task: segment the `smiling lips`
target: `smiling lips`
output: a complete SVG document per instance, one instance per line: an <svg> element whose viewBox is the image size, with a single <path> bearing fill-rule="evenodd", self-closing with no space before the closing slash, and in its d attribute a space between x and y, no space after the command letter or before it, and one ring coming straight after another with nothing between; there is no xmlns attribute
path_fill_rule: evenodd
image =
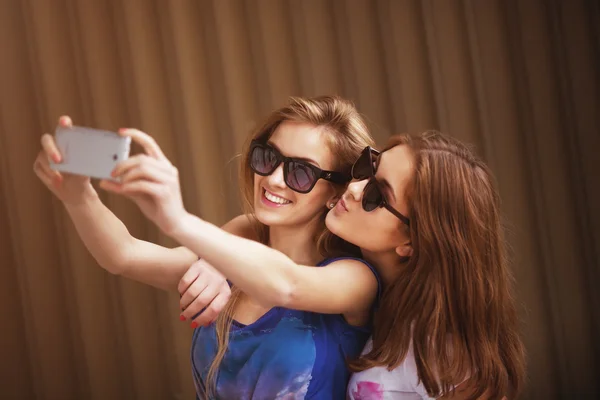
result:
<svg viewBox="0 0 600 400"><path fill-rule="evenodd" d="M276 195L272 193L265 189L264 190L263 195L263 199L265 199L268 201L267 205L281 206L286 205L291 203L292 202L282 197Z"/></svg>

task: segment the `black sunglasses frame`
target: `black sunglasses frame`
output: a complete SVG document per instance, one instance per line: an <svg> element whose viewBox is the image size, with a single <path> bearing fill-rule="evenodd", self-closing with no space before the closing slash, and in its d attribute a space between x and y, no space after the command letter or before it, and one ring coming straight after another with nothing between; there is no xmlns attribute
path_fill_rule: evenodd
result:
<svg viewBox="0 0 600 400"><path fill-rule="evenodd" d="M369 146L367 146L353 165L351 173L353 179L360 180L368 179L368 182L363 191L362 202L362 206L365 211L369 212L375 209L368 209L367 205L368 201L368 197L370 193L374 193L374 196L379 196L380 200L376 202L377 206L376 208L384 208L395 216L408 226L410 222L409 218L404 215L391 206L386 199L382 189L381 184L375 177L381 152ZM368 171L359 171L357 167L362 168L364 167L358 163L364 163L369 165ZM376 166L373 166L373 159L377 159Z"/></svg>
<svg viewBox="0 0 600 400"><path fill-rule="evenodd" d="M346 184L350 181L350 177L340 172L323 170L312 164L304 160L284 156L274 147L264 141L256 140L252 140L250 148L249 165L253 172L264 177L270 175L283 163L284 180L287 186L294 191L303 194L310 193L320 178L333 183L342 185ZM313 171L316 178L311 184L309 188L305 190L298 189L291 186L288 181L289 165L292 162L299 164ZM262 172L257 170L252 164L252 154L256 148L262 148L273 152L277 161L269 172Z"/></svg>

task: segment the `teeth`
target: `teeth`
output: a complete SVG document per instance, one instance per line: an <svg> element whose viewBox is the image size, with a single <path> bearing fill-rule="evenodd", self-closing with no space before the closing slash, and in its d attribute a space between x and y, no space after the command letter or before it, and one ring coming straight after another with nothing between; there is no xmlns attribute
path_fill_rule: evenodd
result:
<svg viewBox="0 0 600 400"><path fill-rule="evenodd" d="M265 197L270 201L279 204L286 204L290 203L290 201L277 196L265 190Z"/></svg>

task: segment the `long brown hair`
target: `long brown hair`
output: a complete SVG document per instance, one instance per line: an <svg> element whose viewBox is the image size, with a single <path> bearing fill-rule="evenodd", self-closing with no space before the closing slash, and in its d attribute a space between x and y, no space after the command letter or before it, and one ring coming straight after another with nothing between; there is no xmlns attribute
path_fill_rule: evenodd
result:
<svg viewBox="0 0 600 400"><path fill-rule="evenodd" d="M254 174L249 165L249 150L252 139L268 139L282 122L291 121L308 123L325 129L330 150L335 155L334 170L349 174L353 164L365 147L373 145L373 141L361 116L351 102L335 96L321 96L310 98L292 97L287 105L272 112L262 125L255 130L244 146L240 170L241 188L244 212L254 216ZM218 350L207 375L206 392L210 395L214 394L219 367L226 353L231 326L236 305L240 298L242 292L234 286L229 302L217 318L216 326ZM325 258L341 255L360 255L359 249L329 232L325 226L325 217L328 209L324 207L318 231L315 239L318 250ZM255 219L251 218L260 242L268 245L269 228ZM341 192L344 188L336 188Z"/></svg>
<svg viewBox="0 0 600 400"><path fill-rule="evenodd" d="M477 398L484 394L493 399L517 395L521 389L525 373L524 348L520 338L515 301L511 292L512 278L507 259L499 208L500 201L490 169L462 143L438 132L430 131L419 136L399 135L391 138L388 147L407 145L415 157L414 172L407 194L411 222L409 228L413 254L401 266L397 278L385 290L376 315L372 351L350 364L355 372L378 366L385 366L390 369L400 366L412 345L419 378L430 396L437 397L450 393L453 387L467 378L474 391L471 398Z"/></svg>

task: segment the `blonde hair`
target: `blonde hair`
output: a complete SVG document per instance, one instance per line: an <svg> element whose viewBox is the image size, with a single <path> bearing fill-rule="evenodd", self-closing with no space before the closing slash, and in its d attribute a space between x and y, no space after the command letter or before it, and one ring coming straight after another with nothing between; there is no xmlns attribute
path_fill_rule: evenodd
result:
<svg viewBox="0 0 600 400"><path fill-rule="evenodd" d="M250 144L253 139L268 139L282 122L291 121L311 124L326 130L329 148L335 156L333 170L350 175L352 165L366 146L373 146L373 141L360 114L351 102L336 96L320 96L310 98L292 97L287 105L272 112L265 121L248 139L244 147L240 169L241 191L245 213L254 215L254 173L249 166L249 152ZM218 350L208 372L206 380L206 392L209 396L215 395L218 370L227 350L231 326L236 305L241 297L241 291L234 286L230 300L216 320L216 329ZM359 255L359 249L329 232L325 225L326 208L324 207L316 240L316 246L323 257L331 257L341 255ZM267 226L252 218L257 236L262 244L268 244L269 230Z"/></svg>

